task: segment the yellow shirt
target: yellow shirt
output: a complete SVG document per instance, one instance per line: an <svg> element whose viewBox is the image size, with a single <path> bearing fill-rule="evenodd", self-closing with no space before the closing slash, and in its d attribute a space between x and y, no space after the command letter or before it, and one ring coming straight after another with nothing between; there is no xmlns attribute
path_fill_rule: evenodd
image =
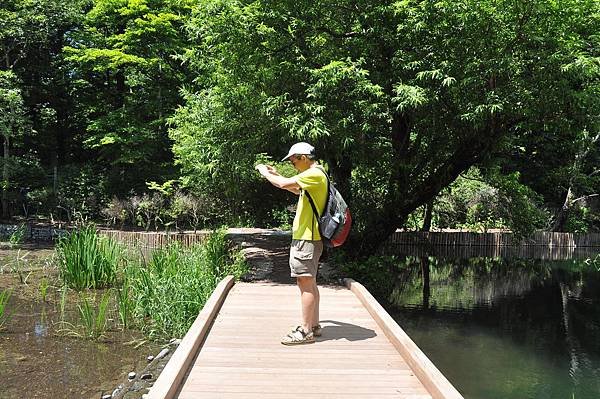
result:
<svg viewBox="0 0 600 399"><path fill-rule="evenodd" d="M293 177L301 188L302 191L300 195L292 229L292 238L298 240L320 240L321 238L318 229L318 215L314 214L307 196L306 191L310 193L318 213L322 214L327 196L327 178L321 167L312 167Z"/></svg>

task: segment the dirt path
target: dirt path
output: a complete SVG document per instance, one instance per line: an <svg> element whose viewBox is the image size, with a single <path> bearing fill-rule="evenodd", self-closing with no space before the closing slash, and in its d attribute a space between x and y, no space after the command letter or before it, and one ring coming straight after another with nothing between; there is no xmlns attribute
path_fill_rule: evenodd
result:
<svg viewBox="0 0 600 399"><path fill-rule="evenodd" d="M271 282L283 284L296 284L295 278L291 278L288 260L291 240L291 234L275 230L261 230L255 233L256 228L247 232L242 230L240 233L231 233L231 239L242 248L250 267L249 273L244 277L244 281L251 281ZM318 280L319 284L337 284L338 279L335 272L326 261L320 261Z"/></svg>

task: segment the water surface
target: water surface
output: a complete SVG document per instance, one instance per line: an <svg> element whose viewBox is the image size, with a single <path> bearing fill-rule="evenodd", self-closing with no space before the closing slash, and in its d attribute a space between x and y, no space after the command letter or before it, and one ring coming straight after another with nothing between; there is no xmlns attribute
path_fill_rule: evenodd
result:
<svg viewBox="0 0 600 399"><path fill-rule="evenodd" d="M80 294L70 291L65 307L65 311L61 316L59 283L57 273L52 261L53 249L30 245L20 249L0 248L0 291L9 289L12 293L7 306L10 316L0 334L0 399L25 398L100 398L102 393L111 393L121 383L127 380L128 371L141 371L147 364L146 357L159 351L159 344L143 342L141 333L134 331L121 331L117 328L110 328L103 339L97 340L65 336L61 319L77 325L78 321L77 303ZM108 324L114 325L118 315L112 310ZM46 297L42 299L42 284L48 285ZM137 343L144 344L136 348Z"/></svg>
<svg viewBox="0 0 600 399"><path fill-rule="evenodd" d="M588 250L570 255L570 259L556 260L554 256L549 255L542 259L524 259L517 255L504 258L474 257L454 258L439 256L401 256L397 270L390 277L394 284L378 294L392 316L462 394L469 399L532 398L593 399L600 398L600 270L600 264L585 261L596 256L599 251Z"/></svg>

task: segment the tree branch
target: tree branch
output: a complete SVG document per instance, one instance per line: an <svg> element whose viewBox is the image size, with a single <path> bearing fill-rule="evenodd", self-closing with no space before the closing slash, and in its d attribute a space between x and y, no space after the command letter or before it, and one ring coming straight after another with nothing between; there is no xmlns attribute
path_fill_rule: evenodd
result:
<svg viewBox="0 0 600 399"><path fill-rule="evenodd" d="M578 201L582 200L586 200L586 199L598 196L600 196L600 194L598 193L593 193L595 194L591 194L580 197L571 201L572 204Z"/></svg>
<svg viewBox="0 0 600 399"><path fill-rule="evenodd" d="M359 33L357 32L344 32L342 33L336 32L326 27L320 27L316 28L317 33L318 32L326 33L335 38L337 38L341 39L355 37L359 35Z"/></svg>

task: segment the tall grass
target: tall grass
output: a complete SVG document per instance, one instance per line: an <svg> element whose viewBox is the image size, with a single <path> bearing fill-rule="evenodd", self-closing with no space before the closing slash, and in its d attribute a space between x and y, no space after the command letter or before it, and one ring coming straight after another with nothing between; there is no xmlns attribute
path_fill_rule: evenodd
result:
<svg viewBox="0 0 600 399"><path fill-rule="evenodd" d="M109 286L114 283L117 273L117 269L122 258L122 249L114 240L99 236L93 226L87 226L60 239L56 247L59 270L63 280L69 287L79 290L86 288L100 288Z"/></svg>
<svg viewBox="0 0 600 399"><path fill-rule="evenodd" d="M76 325L64 320L64 315L61 319L61 329L58 331L68 336L97 339L103 337L107 329L108 315L111 293L110 291L106 291L102 296L99 303L96 305L95 295L90 296L86 294L82 296L78 305L79 321Z"/></svg>
<svg viewBox="0 0 600 399"><path fill-rule="evenodd" d="M7 306L7 304L11 294L10 290L3 290L5 291L0 291L0 330L3 329L4 325L7 321L9 317Z"/></svg>
<svg viewBox="0 0 600 399"><path fill-rule="evenodd" d="M239 278L247 269L243 256L230 248L223 229L211 234L203 243L184 250L178 243L174 243L165 248L153 252L147 264L139 263L137 267L130 268L128 272L129 284L131 289L132 301L135 305L134 312L136 319L146 321L141 328L151 337L164 337L183 336L189 328L220 280L230 273Z"/></svg>
<svg viewBox="0 0 600 399"><path fill-rule="evenodd" d="M135 307L129 284L129 280L127 270L126 268L124 275L125 275L121 288L115 290L116 294L116 300L120 323L124 329L130 327Z"/></svg>
<svg viewBox="0 0 600 399"><path fill-rule="evenodd" d="M105 333L107 325L107 321L108 307L110 299L110 292L106 291L103 295L97 307L95 305L95 299L84 296L82 301L78 306L79 313L84 336L91 338L99 338Z"/></svg>

